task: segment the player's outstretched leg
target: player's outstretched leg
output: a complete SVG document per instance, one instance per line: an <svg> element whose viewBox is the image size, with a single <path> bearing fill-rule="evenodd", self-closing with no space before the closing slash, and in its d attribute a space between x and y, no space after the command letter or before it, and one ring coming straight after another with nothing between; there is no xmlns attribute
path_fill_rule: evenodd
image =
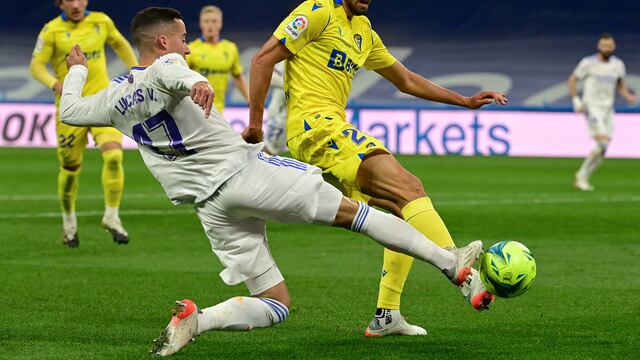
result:
<svg viewBox="0 0 640 360"><path fill-rule="evenodd" d="M118 143L114 142L104 144L104 146L112 145L107 149L102 152L103 161L102 176L105 204L105 212L102 221L102 225L112 236L114 242L118 244L127 244L129 241L129 236L126 230L125 230L119 217L119 208L124 186L123 152Z"/></svg>
<svg viewBox="0 0 640 360"><path fill-rule="evenodd" d="M356 203L344 197L334 225L346 227L346 222L350 223L349 228L353 231L363 233L388 249L408 255L431 264L440 270L454 285L459 286L466 280L471 273L473 264L482 253L482 242L477 240L462 248L450 250L441 248L417 230L402 220L394 216L375 209L361 202ZM351 214L355 211L355 215Z"/></svg>

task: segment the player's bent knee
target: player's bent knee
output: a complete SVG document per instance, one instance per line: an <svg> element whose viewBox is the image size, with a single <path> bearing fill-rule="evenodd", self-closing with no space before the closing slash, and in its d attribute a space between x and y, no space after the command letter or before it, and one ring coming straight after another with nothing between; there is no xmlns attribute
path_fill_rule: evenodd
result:
<svg viewBox="0 0 640 360"><path fill-rule="evenodd" d="M102 153L104 163L109 169L114 170L119 169L122 164L123 160L123 151L120 149L112 149Z"/></svg>

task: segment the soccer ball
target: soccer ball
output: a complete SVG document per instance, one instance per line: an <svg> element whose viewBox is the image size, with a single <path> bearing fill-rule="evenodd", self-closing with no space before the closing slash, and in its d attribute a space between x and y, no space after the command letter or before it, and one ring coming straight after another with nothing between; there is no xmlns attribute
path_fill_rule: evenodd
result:
<svg viewBox="0 0 640 360"><path fill-rule="evenodd" d="M514 241L502 241L491 246L485 253L482 258L480 265L480 276L482 281L490 292L499 297L508 298L512 298L521 295L527 291L536 277L536 263L529 249L521 243Z"/></svg>

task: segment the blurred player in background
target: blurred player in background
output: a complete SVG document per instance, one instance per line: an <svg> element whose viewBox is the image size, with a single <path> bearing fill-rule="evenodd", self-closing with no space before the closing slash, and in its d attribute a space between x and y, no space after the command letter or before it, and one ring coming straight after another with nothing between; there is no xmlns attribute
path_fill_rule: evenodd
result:
<svg viewBox="0 0 640 360"><path fill-rule="evenodd" d="M465 247L449 251L439 247L401 219L347 198L336 188L323 181L321 169L295 160L263 154L261 145L248 144L231 127L218 111L212 109L214 93L206 78L189 69L184 58L190 52L186 42L186 29L179 12L170 8L148 8L139 12L132 21L132 32L140 51L140 63L146 68L133 68L126 81L111 84L108 89L89 97L82 97L81 92L87 76L87 61L78 45L72 48L68 57L69 74L65 80L61 104L61 118L66 123L82 126L114 126L137 142L144 162L175 204L192 204L210 241L212 249L226 268L219 274L227 284L234 285L244 282L252 296L236 296L216 305L200 309L190 300L180 301L170 322L152 350L153 355L168 356L178 351L198 335L211 330L248 330L276 325L289 316L290 296L287 287L269 249L266 233L266 220L288 223L311 223L340 227L364 234L384 246L409 254L433 265L457 287L467 278L475 261L482 252L482 241L475 241ZM137 101L126 109L122 109L122 99L135 93Z"/></svg>
<svg viewBox="0 0 640 360"><path fill-rule="evenodd" d="M286 99L284 91L284 70L285 62L283 61L276 64L273 71L270 88L271 94L271 99L267 111L267 124L266 132L264 136L264 142L265 150L271 154L280 154L286 150L286 124L287 118L286 103Z"/></svg>
<svg viewBox="0 0 640 360"><path fill-rule="evenodd" d="M244 98L248 101L249 95L243 72L238 49L235 43L222 38L220 33L223 25L223 13L217 6L209 5L201 8L199 23L202 36L188 44L192 53L186 59L191 68L206 77L213 87L216 95L214 103L219 112L223 113L225 105L225 97L230 73L233 77L236 88L240 91Z"/></svg>
<svg viewBox="0 0 640 360"><path fill-rule="evenodd" d="M304 2L283 21L252 61L250 92L250 124L242 134L248 142L261 142L264 103L274 65L287 58L284 88L287 100L287 144L293 157L321 168L338 179L345 194L385 208L402 217L410 224L443 248L454 248L455 244L441 218L435 210L420 181L396 160L378 139L361 132L346 122L345 108L353 77L361 67L376 71L403 92L425 99L474 109L495 102L505 104L507 100L504 94L493 92L481 92L471 97L466 97L437 85L407 69L390 54L366 17L370 0L310 0ZM365 331L366 336L405 335L425 335L426 331L420 327L408 324L400 314L400 300L404 284L413 262L411 257L385 249L384 262L375 317ZM469 296L469 287L482 286L476 270L461 290L476 309L486 308L493 299L493 295L483 290L475 299Z"/></svg>
<svg viewBox="0 0 640 360"><path fill-rule="evenodd" d="M91 95L106 87L109 83L105 50L105 43L112 47L118 56L129 66L135 66L137 62L133 49L105 13L86 11L88 0L57 0L56 3L62 11L60 15L47 23L39 34L30 65L31 72L35 79L54 91L57 110L59 108L62 83L68 71L64 60L73 44L80 44L86 53L89 70L89 76L83 91L83 95ZM69 247L77 247L79 243L75 210L78 187L78 179L83 158L83 152L87 144L89 131L103 156L102 180L105 202L105 211L102 221L103 227L111 232L114 242L121 244L129 243L129 235L123 227L118 213L124 186L123 154L121 145L122 135L115 129L107 127L91 128L83 128L66 125L60 122L58 110L56 124L58 139L57 155L61 166L58 178L58 195L63 213L64 244ZM56 76L51 75L46 67L50 63Z"/></svg>
<svg viewBox="0 0 640 360"><path fill-rule="evenodd" d="M597 45L598 53L583 58L568 79L568 89L572 100L574 111L585 114L590 133L596 142L596 146L585 159L576 174L574 186L578 189L584 191L593 191L593 187L589 182L590 177L602 162L611 139L614 126L613 122L615 90L631 105L636 104L636 98L623 83L626 72L624 61L613 55L617 47L612 34L605 33L600 36ZM584 81L582 99L577 95L577 81Z"/></svg>

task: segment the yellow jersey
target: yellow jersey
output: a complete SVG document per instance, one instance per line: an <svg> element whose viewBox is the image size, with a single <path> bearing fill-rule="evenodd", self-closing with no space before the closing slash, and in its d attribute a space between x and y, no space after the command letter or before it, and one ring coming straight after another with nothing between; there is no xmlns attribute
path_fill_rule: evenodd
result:
<svg viewBox="0 0 640 360"><path fill-rule="evenodd" d="M363 66L370 71L393 65L397 61L389 52L365 16L354 16L349 21L343 8L341 0L309 0L301 4L278 26L273 35L295 55L287 60L284 84L288 112L287 137L290 139L304 132L303 117L321 113L344 114L353 79L357 71Z"/></svg>
<svg viewBox="0 0 640 360"><path fill-rule="evenodd" d="M187 62L190 68L206 77L215 91L214 104L217 109L222 113L225 105L225 97L229 78L229 74L236 76L243 74L243 68L240 62L239 52L236 44L230 41L223 39L214 44L206 42L202 37L193 41L188 44L191 52L187 57Z"/></svg>
<svg viewBox="0 0 640 360"><path fill-rule="evenodd" d="M56 81L62 82L68 71L65 59L73 45L79 44L86 57L89 71L87 80L83 92L83 96L94 94L108 86L109 82L105 52L105 43L110 45L121 59L130 67L137 65L137 59L131 46L118 30L111 18L101 12L91 12L87 11L84 19L77 23L68 20L64 13L45 24L40 33L33 54L30 68L34 77L46 86L52 88ZM50 62L55 74L54 78L47 70L45 65ZM60 94L56 95L56 103L59 103Z"/></svg>

